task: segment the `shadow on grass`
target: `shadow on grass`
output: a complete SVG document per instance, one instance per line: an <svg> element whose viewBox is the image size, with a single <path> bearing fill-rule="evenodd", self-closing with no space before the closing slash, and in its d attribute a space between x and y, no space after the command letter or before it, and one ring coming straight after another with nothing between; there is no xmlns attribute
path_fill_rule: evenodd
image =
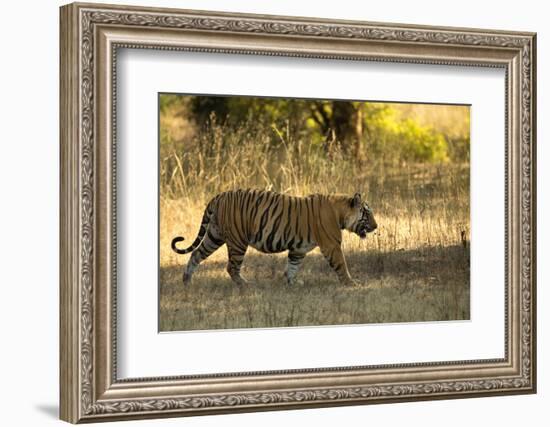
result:
<svg viewBox="0 0 550 427"><path fill-rule="evenodd" d="M346 262L354 280L361 279L353 274L365 275L369 278L379 278L383 276L394 276L398 278L404 275L421 277L437 273L443 273L456 274L457 270L469 269L469 249L459 245L443 247L425 247L413 250L403 250L381 253L373 251L361 252L357 251L345 253ZM274 279L278 272L281 277L286 263L286 257L249 251L246 255L243 265L243 277L247 274L268 279ZM305 258L297 277L301 277L305 271L309 275L313 274L313 267L317 267L319 275L325 276L333 272L322 255L318 253L309 253ZM202 263L193 279L193 283L200 282L200 276L210 273L217 274L222 281L230 280L226 270L227 261L212 261L208 260ZM170 285L175 276L181 282L183 271L190 256L182 257L182 264L177 266L161 267L160 278L161 285ZM332 278L336 285L337 279L335 273Z"/></svg>
<svg viewBox="0 0 550 427"><path fill-rule="evenodd" d="M184 286L181 281L182 272L189 257L182 257L182 265L163 267L160 272L160 331L181 330L218 329L343 324L457 320L469 319L470 309L469 250L461 245L443 247L438 246L382 253L373 251L354 251L345 253L347 264L353 278L360 284L355 288L340 285L335 274L320 253L308 253L298 274L299 284L287 286L283 276L286 262L286 256L269 255L248 251L243 266L243 276L252 282L251 286L239 287L233 283L226 272L226 261L206 261L199 267L190 285Z"/></svg>

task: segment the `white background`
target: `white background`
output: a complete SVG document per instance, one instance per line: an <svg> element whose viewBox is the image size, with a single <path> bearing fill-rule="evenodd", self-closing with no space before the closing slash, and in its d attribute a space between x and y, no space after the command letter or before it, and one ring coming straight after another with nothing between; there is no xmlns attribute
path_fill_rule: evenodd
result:
<svg viewBox="0 0 550 427"><path fill-rule="evenodd" d="M1 209L0 238L2 255L0 310L3 343L0 362L2 425L57 425L58 379L58 91L58 7L61 3L56 1L26 1L3 6L2 43L0 149ZM540 167L538 175L539 201L538 215L539 275L539 320L538 325L539 395L501 397L293 411L258 413L169 420L129 422L123 425L171 425L206 426L235 425L246 426L291 424L346 425L396 425L403 422L415 426L456 426L490 424L503 426L522 425L547 425L550 381L547 368L550 340L547 336L549 294L545 286L549 279L550 267L544 262L550 247L541 237L548 235L550 210L547 187L550 176L549 168ZM538 117L549 117L548 84L544 76L550 75L548 12L543 10L543 2L525 0L520 3L503 1L482 2L465 0L457 3L417 1L359 2L351 0L332 2L281 0L275 2L206 0L164 1L153 2L160 6L367 20L538 31L538 63ZM539 166L550 163L550 154L544 142L549 136L547 123L539 119L538 134ZM135 1L134 4L153 5L152 1Z"/></svg>
<svg viewBox="0 0 550 427"><path fill-rule="evenodd" d="M315 59L217 55L198 53L124 49L118 55L117 129L118 165L117 293L119 330L118 375L122 378L291 369L500 358L504 357L504 212L504 69L341 61L319 61ZM472 175L471 213L472 217L471 321L400 324L360 325L306 328L279 328L158 334L158 277L157 104L158 92L201 93L383 100L395 101L451 102L471 105ZM212 352L212 348L223 348L223 358ZM501 253L500 257L485 258L483 253ZM493 164L493 173L487 173L487 164Z"/></svg>

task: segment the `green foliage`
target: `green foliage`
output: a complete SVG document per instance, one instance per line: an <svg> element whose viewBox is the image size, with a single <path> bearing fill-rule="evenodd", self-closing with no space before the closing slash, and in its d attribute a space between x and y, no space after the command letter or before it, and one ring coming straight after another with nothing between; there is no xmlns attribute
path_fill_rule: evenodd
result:
<svg viewBox="0 0 550 427"><path fill-rule="evenodd" d="M386 163L419 162L440 163L449 161L449 148L444 135L428 126L423 126L409 118L401 119L396 113L395 109L390 106L386 106L372 111L366 120L366 124L370 130L369 134L370 146L375 157Z"/></svg>
<svg viewBox="0 0 550 427"><path fill-rule="evenodd" d="M161 123L161 148L166 146L168 155L174 148L177 152L198 142L209 145L204 148L207 153L214 143L212 130L220 128L226 134L217 136L226 141L233 139L231 134L238 133L243 137L233 143L245 143L252 138L260 139L270 146L277 146L282 137L288 145L310 145L322 150L321 154L331 161L335 146L341 151L341 155L356 163L399 165L410 163L426 163L437 164L451 161L460 163L469 161L469 112L466 107L440 106L426 106L424 116L414 113L414 108L422 110L423 106L385 103L249 97L191 96L166 94L160 96L161 122L169 116L173 117L171 123ZM181 122L180 127L185 128L181 133L165 130L178 120Z"/></svg>

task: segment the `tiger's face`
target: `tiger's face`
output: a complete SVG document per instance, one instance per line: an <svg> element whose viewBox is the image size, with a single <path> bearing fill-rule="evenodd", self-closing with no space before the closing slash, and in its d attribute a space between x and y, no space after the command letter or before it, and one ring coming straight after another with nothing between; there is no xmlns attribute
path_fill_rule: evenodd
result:
<svg viewBox="0 0 550 427"><path fill-rule="evenodd" d="M356 234L362 239L366 238L367 234L374 231L377 227L377 224L372 211L366 202L362 202L360 193L356 193L350 201L350 212L346 219L345 229Z"/></svg>

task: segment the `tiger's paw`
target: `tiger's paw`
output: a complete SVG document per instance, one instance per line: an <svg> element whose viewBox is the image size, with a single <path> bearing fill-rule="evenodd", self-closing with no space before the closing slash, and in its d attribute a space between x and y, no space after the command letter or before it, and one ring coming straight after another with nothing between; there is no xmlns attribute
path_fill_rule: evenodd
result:
<svg viewBox="0 0 550 427"><path fill-rule="evenodd" d="M344 286L349 287L361 287L361 284L358 282L350 278L350 279L343 281Z"/></svg>
<svg viewBox="0 0 550 427"><path fill-rule="evenodd" d="M292 286L303 286L305 283L303 279L295 279L297 278L291 279L285 278L286 280L286 282L289 287Z"/></svg>
<svg viewBox="0 0 550 427"><path fill-rule="evenodd" d="M233 282L236 284L240 287L246 287L251 286L254 284L250 281L245 279L240 276L234 276L236 277L232 277Z"/></svg>

